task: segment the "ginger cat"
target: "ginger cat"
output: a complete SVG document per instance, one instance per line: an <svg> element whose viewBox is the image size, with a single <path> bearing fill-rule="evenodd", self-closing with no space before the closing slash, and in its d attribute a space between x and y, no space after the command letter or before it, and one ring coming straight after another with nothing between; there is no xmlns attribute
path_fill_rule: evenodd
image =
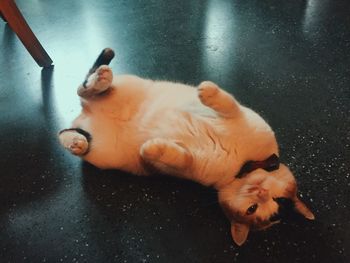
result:
<svg viewBox="0 0 350 263"><path fill-rule="evenodd" d="M105 49L99 56L83 84L78 89L78 94L81 98L82 112L74 121L71 128L62 130L59 135L60 143L73 154L102 169L118 169L139 175L149 175L156 172L189 179L207 186L212 186L217 189L219 202L231 223L231 232L233 240L240 246L245 242L250 229L265 229L278 221L279 199L290 199L296 210L310 220L314 219L314 215L298 198L295 178L289 169L278 161L278 146L273 132L269 125L254 111L238 103L234 97L210 81L204 81L197 88L178 83L149 80L130 75L113 75L108 65L115 53L110 49Z"/></svg>

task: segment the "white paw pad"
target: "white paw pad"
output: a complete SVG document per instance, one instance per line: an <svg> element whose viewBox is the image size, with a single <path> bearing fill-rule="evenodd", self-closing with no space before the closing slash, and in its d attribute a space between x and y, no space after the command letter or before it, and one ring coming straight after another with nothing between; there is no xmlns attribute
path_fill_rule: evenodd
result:
<svg viewBox="0 0 350 263"><path fill-rule="evenodd" d="M73 130L66 130L68 131L63 131L59 136L60 143L68 150L73 154L76 155L83 155L88 152L89 145L87 140L85 136Z"/></svg>
<svg viewBox="0 0 350 263"><path fill-rule="evenodd" d="M98 93L100 93L108 89L111 85L113 79L113 75L112 71L109 66L105 65L101 65L95 72L89 76L86 83L85 84L85 88L90 89L94 89Z"/></svg>

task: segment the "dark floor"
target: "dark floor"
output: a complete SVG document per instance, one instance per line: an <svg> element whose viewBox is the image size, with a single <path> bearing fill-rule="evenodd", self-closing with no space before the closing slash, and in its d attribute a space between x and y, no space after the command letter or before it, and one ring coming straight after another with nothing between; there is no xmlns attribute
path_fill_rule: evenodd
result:
<svg viewBox="0 0 350 263"><path fill-rule="evenodd" d="M0 201L0 262L199 262L350 262L350 9L350 2L345 0L241 1L188 0L180 1L142 0L97 1L89 0L73 1L67 0L33 1L17 0L18 4L29 23L54 61L54 70L41 71L9 28L0 21ZM215 192L193 183L169 178L139 178L112 171L100 171L63 151L57 142L56 131L67 126L79 110L76 88L101 49L108 46L116 50L117 58L111 65L117 73L127 72L153 78L174 80L194 84L207 79L213 80L234 94L241 102L252 107L264 116L275 130L281 146L282 159L291 166L297 177L303 198L315 212L315 222L295 221L278 225L266 231L251 234L246 244L240 248L233 244L229 232L229 224L217 204Z"/></svg>

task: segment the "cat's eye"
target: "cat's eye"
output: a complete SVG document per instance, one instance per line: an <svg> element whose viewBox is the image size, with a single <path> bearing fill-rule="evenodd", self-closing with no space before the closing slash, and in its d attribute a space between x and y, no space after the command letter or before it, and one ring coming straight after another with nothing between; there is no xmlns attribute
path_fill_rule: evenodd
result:
<svg viewBox="0 0 350 263"><path fill-rule="evenodd" d="M255 213L258 207L258 203L257 205L256 203L252 205L247 209L246 213L247 215L251 215L251 214Z"/></svg>

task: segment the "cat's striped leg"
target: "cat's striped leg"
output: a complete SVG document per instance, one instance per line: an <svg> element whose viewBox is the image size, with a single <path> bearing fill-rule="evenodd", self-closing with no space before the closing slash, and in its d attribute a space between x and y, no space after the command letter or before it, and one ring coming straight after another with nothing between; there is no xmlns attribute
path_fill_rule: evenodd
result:
<svg viewBox="0 0 350 263"><path fill-rule="evenodd" d="M62 146L68 150L73 154L79 156L81 156L87 153L89 148L89 144L90 136L86 131L80 129L70 128L72 129L67 129L60 131L59 136L59 140Z"/></svg>
<svg viewBox="0 0 350 263"><path fill-rule="evenodd" d="M239 114L240 110L239 104L234 97L225 91L220 88L214 83L210 81L203 81L198 87L198 96L202 103L208 107L212 108L214 110L221 116L227 118L234 118Z"/></svg>
<svg viewBox="0 0 350 263"><path fill-rule="evenodd" d="M167 173L176 171L181 173L191 166L193 159L191 152L181 143L170 140L159 138L146 141L142 146L140 150L140 155L145 161L150 163L163 172Z"/></svg>
<svg viewBox="0 0 350 263"><path fill-rule="evenodd" d="M78 95L84 98L89 98L100 94L104 92L111 87L112 82L113 78L113 73L110 67L106 65L100 65L96 70L96 71L91 74L78 89Z"/></svg>

